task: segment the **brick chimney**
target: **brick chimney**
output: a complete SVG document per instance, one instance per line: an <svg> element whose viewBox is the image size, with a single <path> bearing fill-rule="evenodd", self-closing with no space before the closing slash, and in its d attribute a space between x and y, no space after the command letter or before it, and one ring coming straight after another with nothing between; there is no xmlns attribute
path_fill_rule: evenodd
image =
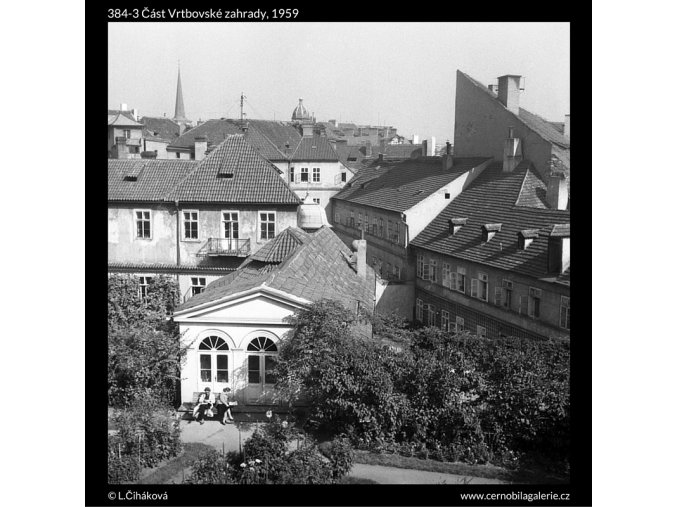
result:
<svg viewBox="0 0 677 507"><path fill-rule="evenodd" d="M357 264L357 272L358 276L366 279L366 269L367 263L366 254L367 242L363 239L358 240L353 240L352 245L353 249L356 256Z"/></svg>
<svg viewBox="0 0 677 507"><path fill-rule="evenodd" d="M429 155L428 150L428 142L427 140L423 140L422 143L422 153L421 151L422 156L427 156Z"/></svg>
<svg viewBox="0 0 677 507"><path fill-rule="evenodd" d="M519 114L519 106L520 84L521 76L517 75L505 75L498 78L498 99L506 108L515 114Z"/></svg>
<svg viewBox="0 0 677 507"><path fill-rule="evenodd" d="M570 137L570 114L566 114L565 116L564 129L564 135L568 137Z"/></svg>
<svg viewBox="0 0 677 507"><path fill-rule="evenodd" d="M551 209L566 210L568 203L568 190L565 172L555 169L550 172L548 179L546 194L546 202Z"/></svg>
<svg viewBox="0 0 677 507"><path fill-rule="evenodd" d="M305 137L312 137L313 135L313 123L308 122L304 122L302 125L302 136Z"/></svg>
<svg viewBox="0 0 677 507"><path fill-rule="evenodd" d="M514 137L514 127L508 127L508 136L504 142L503 167L502 172L512 172L515 168L522 160L522 152L520 139Z"/></svg>
<svg viewBox="0 0 677 507"><path fill-rule="evenodd" d="M207 138L204 136L196 136L194 140L194 144L195 160L200 160L204 159L206 154L207 148Z"/></svg>
<svg viewBox="0 0 677 507"><path fill-rule="evenodd" d="M365 144L365 156L367 157L371 157L372 155L372 146L371 141L367 140Z"/></svg>

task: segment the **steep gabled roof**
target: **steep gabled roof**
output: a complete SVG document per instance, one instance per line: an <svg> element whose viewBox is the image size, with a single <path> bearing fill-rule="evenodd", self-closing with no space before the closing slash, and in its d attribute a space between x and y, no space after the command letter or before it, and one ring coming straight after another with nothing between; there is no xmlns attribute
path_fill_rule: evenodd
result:
<svg viewBox="0 0 677 507"><path fill-rule="evenodd" d="M519 108L519 114L515 116L523 122L526 126L546 140L566 150L570 149L570 141L569 137L563 135L552 123L537 115L523 108ZM499 102L497 93L489 90L487 86L459 70L458 72L495 100Z"/></svg>
<svg viewBox="0 0 677 507"><path fill-rule="evenodd" d="M377 173L375 169L372 174L366 175L362 169L357 179L350 182L337 194L333 198L338 200L385 209L398 212L404 212L469 170L479 165L488 159L479 157L469 158L455 158L452 169L444 170L441 157L420 157L397 163L387 164L390 168L382 174L374 177Z"/></svg>
<svg viewBox="0 0 677 507"><path fill-rule="evenodd" d="M412 245L445 255L518 273L537 278L553 277L548 274L547 263L548 238L552 233L555 225L561 225L555 230L568 232L570 219L569 210L556 210L518 205L524 198L525 181L532 181L534 174L528 162L523 162L511 173L502 172L501 163L493 163L466 189L457 197L412 241ZM517 233L526 229L537 229L540 235L524 250L519 250ZM482 243L481 229L483 225L501 223L501 228L489 242ZM458 217L467 218L467 222L453 236L449 234L449 220Z"/></svg>
<svg viewBox="0 0 677 507"><path fill-rule="evenodd" d="M147 202L159 202L164 200L168 192L197 166L198 162L189 160L127 159L108 159L108 201Z"/></svg>
<svg viewBox="0 0 677 507"><path fill-rule="evenodd" d="M208 145L217 145L224 141L228 135L241 134L241 129L237 126L225 119L211 119L185 132L180 136L172 141L168 148L189 149L194 148L195 138L199 136L206 137Z"/></svg>
<svg viewBox="0 0 677 507"><path fill-rule="evenodd" d="M280 176L277 169L257 152L244 138L242 134L230 136L204 158L177 186L168 196L170 200L178 199L182 201L201 202L252 203L271 204L297 204L301 201Z"/></svg>
<svg viewBox="0 0 677 507"><path fill-rule="evenodd" d="M360 301L363 307L373 308L374 271L367 266L367 279L359 277L346 258L351 252L329 227L323 227L315 232L308 233L290 226L287 240L293 239L294 246L289 249L281 261L264 261L251 257L236 271L211 283L202 293L196 295L177 308L179 312L228 297L258 287L267 287L281 291L291 295L315 302L324 299L334 299L340 301L348 308L354 308L355 301Z"/></svg>
<svg viewBox="0 0 677 507"><path fill-rule="evenodd" d="M171 142L180 136L180 126L171 119L163 117L142 117L141 121L149 135Z"/></svg>
<svg viewBox="0 0 677 507"><path fill-rule="evenodd" d="M108 114L108 126L121 127L137 127L141 129L142 125L134 120L130 117L123 113L126 113L122 111L116 114Z"/></svg>

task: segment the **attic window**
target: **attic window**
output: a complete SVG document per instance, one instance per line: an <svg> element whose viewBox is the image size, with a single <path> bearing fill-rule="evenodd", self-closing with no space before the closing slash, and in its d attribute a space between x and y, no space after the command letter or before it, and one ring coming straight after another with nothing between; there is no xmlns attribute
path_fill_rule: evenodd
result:
<svg viewBox="0 0 677 507"><path fill-rule="evenodd" d="M453 218L449 220L448 219L449 230L449 234L453 236L454 235L459 231L462 226L466 225L467 222L467 218Z"/></svg>
<svg viewBox="0 0 677 507"><path fill-rule="evenodd" d="M232 178L234 177L234 173L232 172L221 172L216 175L220 178Z"/></svg>
<svg viewBox="0 0 677 507"><path fill-rule="evenodd" d="M518 250L526 250L533 241L535 239L538 237L538 229L527 229L518 232Z"/></svg>
<svg viewBox="0 0 677 507"><path fill-rule="evenodd" d="M355 161L358 159L355 157L348 157L348 159L346 160L351 161Z"/></svg>
<svg viewBox="0 0 677 507"><path fill-rule="evenodd" d="M502 224L498 223L492 224L486 224L482 226L482 242L487 243L495 236L496 232L500 232Z"/></svg>
<svg viewBox="0 0 677 507"><path fill-rule="evenodd" d="M448 192L444 194L444 198L446 199L450 199L451 195L450 197L450 192L449 194Z"/></svg>

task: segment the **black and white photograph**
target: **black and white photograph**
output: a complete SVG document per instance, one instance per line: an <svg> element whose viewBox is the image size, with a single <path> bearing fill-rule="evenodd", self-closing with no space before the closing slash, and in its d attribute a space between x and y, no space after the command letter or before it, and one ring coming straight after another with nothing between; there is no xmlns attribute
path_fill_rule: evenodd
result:
<svg viewBox="0 0 677 507"><path fill-rule="evenodd" d="M353 490L390 492L387 502L397 502L390 485L425 485L446 496L417 500L450 504L570 504L572 465L571 387L572 383L570 265L571 22L324 22L303 20L303 9L120 7L107 9L108 172L107 177L107 488L99 494L101 504L169 502L174 491L189 491L197 505L218 505L227 495L243 504L322 504L323 499L302 494L320 485L348 505ZM301 498L256 497L273 486L294 485Z"/></svg>

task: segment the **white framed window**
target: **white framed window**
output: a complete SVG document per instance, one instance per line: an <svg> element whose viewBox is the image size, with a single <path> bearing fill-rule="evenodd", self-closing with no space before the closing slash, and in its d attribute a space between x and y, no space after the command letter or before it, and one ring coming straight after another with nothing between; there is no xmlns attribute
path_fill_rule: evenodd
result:
<svg viewBox="0 0 677 507"><path fill-rule="evenodd" d="M266 240L273 239L276 234L276 213L269 211L259 211L259 220L260 240Z"/></svg>
<svg viewBox="0 0 677 507"><path fill-rule="evenodd" d="M292 167L290 167L289 175L289 179L291 183L295 182L295 169L292 165Z"/></svg>
<svg viewBox="0 0 677 507"><path fill-rule="evenodd" d="M437 260L435 259L430 259L429 264L430 265L429 272L429 280L433 282L437 282Z"/></svg>
<svg viewBox="0 0 677 507"><path fill-rule="evenodd" d="M300 173L301 178L300 181L303 182L308 182L309 180L309 174L308 169L306 166L305 168L301 168L301 175Z"/></svg>
<svg viewBox="0 0 677 507"><path fill-rule="evenodd" d="M529 290L528 296L520 296L520 313L525 314L525 313L530 317L536 319L540 318L540 301L542 292L541 289L530 287Z"/></svg>
<svg viewBox="0 0 677 507"><path fill-rule="evenodd" d="M199 240L199 210L183 210L182 213L183 218L184 240Z"/></svg>
<svg viewBox="0 0 677 507"><path fill-rule="evenodd" d="M130 139L131 137L131 130L129 130L125 129L124 131L123 129L124 136L126 139Z"/></svg>
<svg viewBox="0 0 677 507"><path fill-rule="evenodd" d="M350 213L350 227L355 227L355 220L354 211L351 210Z"/></svg>
<svg viewBox="0 0 677 507"><path fill-rule="evenodd" d="M423 318L423 303L421 299L417 298L416 301L416 313L415 317L417 321L422 322Z"/></svg>
<svg viewBox="0 0 677 507"><path fill-rule="evenodd" d="M512 281L505 279L501 279L501 285L495 287L495 304L498 306L502 306L507 309L511 309L512 303L512 297L513 285Z"/></svg>
<svg viewBox="0 0 677 507"><path fill-rule="evenodd" d="M482 338L486 338L486 328L482 326L478 325L477 326L477 337Z"/></svg>
<svg viewBox="0 0 677 507"><path fill-rule="evenodd" d="M565 296L561 296L560 313L560 327L564 329L570 330L570 298Z"/></svg>
<svg viewBox="0 0 677 507"><path fill-rule="evenodd" d="M346 172L342 172L341 175L341 180L342 182L346 182L347 180L347 176Z"/></svg>
<svg viewBox="0 0 677 507"><path fill-rule="evenodd" d="M449 312L445 310L441 310L441 317L440 321L441 329L444 331L449 331Z"/></svg>
<svg viewBox="0 0 677 507"><path fill-rule="evenodd" d="M450 279L451 279L450 274L451 276L451 269L449 264L443 262L442 265L442 283L443 287L451 288Z"/></svg>
<svg viewBox="0 0 677 507"><path fill-rule="evenodd" d="M227 239L239 239L239 211L222 211L222 229L223 237Z"/></svg>
<svg viewBox="0 0 677 507"><path fill-rule="evenodd" d="M316 167L315 166L312 170L312 179L313 183L320 183L321 179L321 177L320 168Z"/></svg>
<svg viewBox="0 0 677 507"><path fill-rule="evenodd" d="M151 210L135 210L136 232L136 237L140 239L152 239L151 214Z"/></svg>
<svg viewBox="0 0 677 507"><path fill-rule="evenodd" d="M458 267L456 273L456 290L465 294L466 290L466 269L463 267Z"/></svg>
<svg viewBox="0 0 677 507"><path fill-rule="evenodd" d="M435 320L436 308L434 305L428 304L427 307L427 325L430 326L435 326Z"/></svg>
<svg viewBox="0 0 677 507"><path fill-rule="evenodd" d="M140 299L144 300L147 298L148 292L148 287L152 278L153 277L145 276L140 276L139 279L139 295Z"/></svg>
<svg viewBox="0 0 677 507"><path fill-rule="evenodd" d="M320 202L320 198L312 198L312 201L316 204L320 205L321 204Z"/></svg>
<svg viewBox="0 0 677 507"><path fill-rule="evenodd" d="M360 229L362 228L362 213L358 213L357 228Z"/></svg>
<svg viewBox="0 0 677 507"><path fill-rule="evenodd" d="M462 332L464 329L464 318L460 317L461 316L456 316L455 321L455 332L458 333Z"/></svg>
<svg viewBox="0 0 677 507"><path fill-rule="evenodd" d="M203 292L206 286L206 279L203 277L191 277L191 292L192 296Z"/></svg>

